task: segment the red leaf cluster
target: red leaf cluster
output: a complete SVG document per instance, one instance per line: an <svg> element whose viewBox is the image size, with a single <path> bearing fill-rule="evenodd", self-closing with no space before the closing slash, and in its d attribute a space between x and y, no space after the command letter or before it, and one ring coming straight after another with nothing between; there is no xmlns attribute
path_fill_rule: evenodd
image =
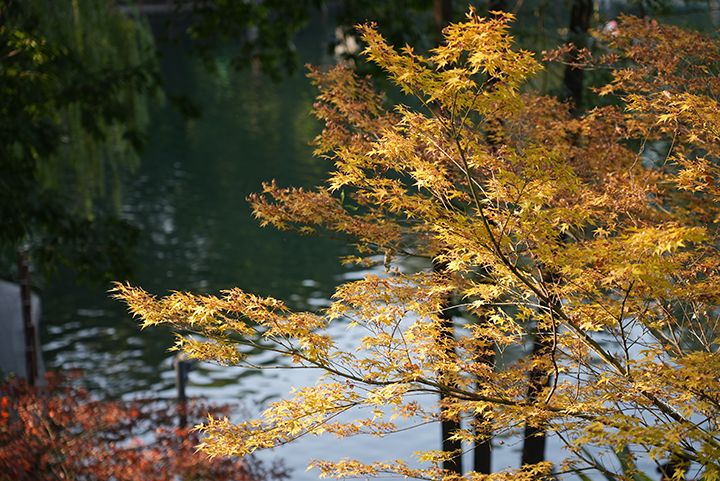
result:
<svg viewBox="0 0 720 481"><path fill-rule="evenodd" d="M0 389L0 481L77 479L82 480L132 480L145 479L157 481L192 480L254 481L281 480L290 476L280 462L268 468L251 456L242 459L235 457L210 458L194 448L202 440L193 428L177 428L180 411L184 409L189 426L197 423L209 413L215 416L226 414L228 407L210 406L200 402L190 402L182 409L173 401L153 399L117 400L93 397L85 390L73 384L73 379L67 375L49 374L45 386L33 387L18 378L7 380Z"/></svg>

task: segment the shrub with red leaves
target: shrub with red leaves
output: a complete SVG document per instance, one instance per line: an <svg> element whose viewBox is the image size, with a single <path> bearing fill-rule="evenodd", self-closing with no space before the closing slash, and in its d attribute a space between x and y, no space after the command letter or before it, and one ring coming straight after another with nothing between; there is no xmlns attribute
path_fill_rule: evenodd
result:
<svg viewBox="0 0 720 481"><path fill-rule="evenodd" d="M153 399L138 399L129 401L94 398L83 389L72 384L67 375L48 374L46 386L30 387L21 379L11 379L1 384L0 397L0 481L45 480L131 480L146 479L156 481L197 480L250 481L280 480L290 477L281 462L267 467L251 456L243 458L228 457L211 459L193 447L201 442L198 433L188 428L176 428L181 408L173 401ZM185 408L188 425L192 426L210 414L217 416L226 415L228 407L211 406L198 401L189 401Z"/></svg>

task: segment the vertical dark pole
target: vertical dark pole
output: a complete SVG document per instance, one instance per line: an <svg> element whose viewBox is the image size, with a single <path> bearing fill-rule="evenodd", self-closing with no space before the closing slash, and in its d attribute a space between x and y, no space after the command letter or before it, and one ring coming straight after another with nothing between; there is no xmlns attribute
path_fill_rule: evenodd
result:
<svg viewBox="0 0 720 481"><path fill-rule="evenodd" d="M435 26L436 38L435 44L439 46L443 40L442 30L452 21L452 15L453 11L452 4L452 0L433 0L433 13Z"/></svg>
<svg viewBox="0 0 720 481"><path fill-rule="evenodd" d="M187 382L189 373L194 367L197 362L197 359L188 359L185 353L183 352L175 356L173 363L175 371L175 378L178 395L179 421L179 427L182 429L186 428L187 424L187 399L185 389Z"/></svg>
<svg viewBox="0 0 720 481"><path fill-rule="evenodd" d="M187 425L187 415L186 411L187 405L187 400L185 391L186 377L183 361L180 354L174 357L175 380L177 391L179 415L179 428L184 429Z"/></svg>
<svg viewBox="0 0 720 481"><path fill-rule="evenodd" d="M547 366L543 367L543 363L534 361L548 360L553 354L554 347L550 332L538 323L535 328L535 334L532 353L530 357L533 366L528 373L527 404L537 404L542 402L541 397L543 390L550 385L551 377ZM521 465L531 465L545 461L545 451L547 435L547 425L541 421L534 424L526 421ZM549 282L545 285L555 284L560 281L560 277L546 272L542 276L543 282ZM550 312L552 317L552 310L559 309L559 304L552 300L547 302L541 301L541 307Z"/></svg>
<svg viewBox="0 0 720 481"><path fill-rule="evenodd" d="M492 472L491 467L491 445L493 432L491 425L493 419L483 412L480 412L475 415L475 442L473 454L474 471L481 474L489 474ZM491 339L484 338L478 340L478 349L476 362L490 366L492 366L494 361L494 356L493 343ZM477 322L483 324L487 322L486 318L483 314ZM479 390L482 381L478 378L477 386Z"/></svg>
<svg viewBox="0 0 720 481"><path fill-rule="evenodd" d="M450 460L443 462L443 469L462 475L462 459L461 455L462 445L459 440L451 439L452 435L461 428L459 419L446 416L447 408L441 407L442 451L446 452L453 452L458 453ZM442 323L440 331L440 337L438 341L444 346L449 357L455 357L455 351L453 342L454 338L454 325L452 317L448 311L450 304L450 299L448 298L441 303L439 317ZM443 276L447 275L447 265L443 263L433 262L433 273L437 276ZM447 397L446 393L441 393L441 406ZM443 383L448 382L444 373L440 373L441 379Z"/></svg>
<svg viewBox="0 0 720 481"><path fill-rule="evenodd" d="M524 440L522 454L521 465L532 465L545 461L545 451L547 435L546 431L546 427L542 422L535 425L526 422L524 433ZM549 384L550 380L545 370L537 367L533 367L528 374L528 383L527 400L529 404L534 404L540 401L539 397L544 388ZM545 340L542 332L536 332L531 359L544 356L549 348L547 341Z"/></svg>
<svg viewBox="0 0 720 481"><path fill-rule="evenodd" d="M587 34L593 14L594 8L592 0L574 0L572 6L569 25L570 41L579 49L585 47ZM570 65L566 65L563 82L567 97L573 101L573 112L576 113L580 112L582 107L582 95L584 84L584 70L581 68L574 68ZM577 59L577 55L572 54L568 61L570 63Z"/></svg>
<svg viewBox="0 0 720 481"><path fill-rule="evenodd" d="M31 297L31 283L27 257L21 249L17 249L17 263L18 267L24 335L25 341L25 354L26 376L28 384L32 386L36 385L36 380L38 371L37 364L37 360L38 354L36 350L36 335L35 328L32 322Z"/></svg>

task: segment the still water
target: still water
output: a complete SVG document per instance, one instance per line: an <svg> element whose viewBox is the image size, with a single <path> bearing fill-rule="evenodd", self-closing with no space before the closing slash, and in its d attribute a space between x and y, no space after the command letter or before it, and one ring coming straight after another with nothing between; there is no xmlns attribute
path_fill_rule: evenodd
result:
<svg viewBox="0 0 720 481"><path fill-rule="evenodd" d="M188 55L184 44L165 46L162 64L169 93L190 95L202 106L203 116L199 120L184 122L168 103L154 106L149 133L150 143L139 168L124 187L124 214L143 228L143 242L133 283L159 295L171 290L214 292L235 286L251 292L281 298L297 309L307 308L328 297L345 270L337 260L347 249L343 244L306 238L258 226L245 197L262 189L262 182L276 179L280 185L310 187L319 183L330 166L326 160L313 157L310 142L322 128L310 112L316 91L302 71L282 83L273 83L255 72L232 72L228 58L219 55L215 60L216 75L210 75L201 61ZM172 339L171 333L157 329L140 332L135 321L127 316L122 305L107 298L105 285L98 288L76 287L69 276L44 289L43 339L47 364L52 367L75 366L87 369L90 382L113 393L169 387L159 376ZM306 61L324 64L323 28L308 31L299 43Z"/></svg>

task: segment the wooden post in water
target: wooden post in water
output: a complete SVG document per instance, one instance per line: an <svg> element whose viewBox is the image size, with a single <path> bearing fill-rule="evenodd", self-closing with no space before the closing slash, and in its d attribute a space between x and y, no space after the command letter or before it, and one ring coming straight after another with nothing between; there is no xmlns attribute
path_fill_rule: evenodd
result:
<svg viewBox="0 0 720 481"><path fill-rule="evenodd" d="M176 386L178 394L179 420L179 428L184 429L187 425L187 399L185 391L185 387L188 380L189 372L194 368L198 361L197 359L188 358L186 352L181 352L175 356L173 364L174 365Z"/></svg>
<svg viewBox="0 0 720 481"><path fill-rule="evenodd" d="M32 321L31 302L31 283L27 257L21 249L17 249L17 263L18 267L21 301L25 346L25 352L26 378L29 385L34 387L38 373L38 358L35 327Z"/></svg>

